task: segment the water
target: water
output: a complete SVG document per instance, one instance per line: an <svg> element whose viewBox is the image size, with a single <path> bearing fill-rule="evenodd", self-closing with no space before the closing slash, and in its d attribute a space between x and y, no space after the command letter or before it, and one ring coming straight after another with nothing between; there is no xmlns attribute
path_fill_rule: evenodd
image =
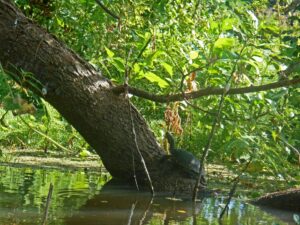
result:
<svg viewBox="0 0 300 225"><path fill-rule="evenodd" d="M57 225L68 224L72 225L83 224L91 225L96 224L106 225L149 224L153 225L168 224L172 225L177 224L235 224L288 224L269 214L256 207L239 201L232 201L227 215L222 221L222 223L218 222L218 217L224 204L224 199L208 197L199 202L193 208L193 203L188 199L174 199L163 196L159 196L152 199L148 193L139 193L123 185L116 184L112 181L107 182L109 177L107 174L95 173L84 171L79 171L43 170L39 169L6 167L0 166L0 225L30 224L31 225L42 223L43 216L50 183L53 183L54 187L47 223ZM288 215L290 221L293 215L281 212L275 212L279 215Z"/></svg>

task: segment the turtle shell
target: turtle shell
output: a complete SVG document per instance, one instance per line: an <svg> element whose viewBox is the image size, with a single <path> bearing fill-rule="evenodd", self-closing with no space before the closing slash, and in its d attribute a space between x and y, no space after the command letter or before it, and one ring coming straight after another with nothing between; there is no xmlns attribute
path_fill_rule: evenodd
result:
<svg viewBox="0 0 300 225"><path fill-rule="evenodd" d="M182 149L173 149L173 151L171 152L177 164L179 165L187 171L191 171L197 174L199 173L200 163L200 161L191 153Z"/></svg>

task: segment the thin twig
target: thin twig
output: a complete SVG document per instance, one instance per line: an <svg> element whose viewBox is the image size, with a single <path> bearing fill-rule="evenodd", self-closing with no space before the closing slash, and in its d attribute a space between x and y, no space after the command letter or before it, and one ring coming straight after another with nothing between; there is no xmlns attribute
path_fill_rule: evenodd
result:
<svg viewBox="0 0 300 225"><path fill-rule="evenodd" d="M226 211L227 210L233 196L236 190L238 184L240 180L241 175L244 173L252 161L254 153L253 153L251 157L243 169L240 173L236 178L234 178L232 182L234 183L229 193L229 198L228 196L227 202L221 213L219 217L219 220L221 220Z"/></svg>
<svg viewBox="0 0 300 225"><path fill-rule="evenodd" d="M180 91L183 92L183 88L184 80L187 75L188 75L190 74L185 74L177 63L171 56L171 55L167 50L167 53L169 57L172 62L177 68L181 74L182 76L179 88Z"/></svg>
<svg viewBox="0 0 300 225"><path fill-rule="evenodd" d="M127 225L131 225L132 224L132 220L134 215L134 211L137 203L136 201L135 203L133 203L131 208L128 220Z"/></svg>
<svg viewBox="0 0 300 225"><path fill-rule="evenodd" d="M45 134L38 130L34 128L23 119L22 116L19 116L19 117L24 124L32 130L42 136L49 141L58 147L67 152L71 152L72 151L67 148L63 146Z"/></svg>
<svg viewBox="0 0 300 225"><path fill-rule="evenodd" d="M217 114L213 123L213 125L211 131L209 135L208 140L201 158L200 163L199 174L196 183L194 187L193 196L193 201L196 201L199 187L200 183L201 185L202 172L204 168L204 166L213 138L216 131L217 125L219 124L223 105L225 98L230 90L230 85L233 75L236 70L237 64L240 58L242 53L246 46L247 45L244 45L241 50L239 56L240 57L236 59L229 78L227 79L223 94L222 95L219 104Z"/></svg>
<svg viewBox="0 0 300 225"><path fill-rule="evenodd" d="M191 103L189 100L185 99L185 102L190 106L193 108L203 112L210 115L214 116L218 115L216 114L218 113L210 112L207 110L203 109L200 107L196 105Z"/></svg>
<svg viewBox="0 0 300 225"><path fill-rule="evenodd" d="M279 137L280 140L286 145L294 151L299 157L300 159L300 151L295 147L286 141L283 137Z"/></svg>
<svg viewBox="0 0 300 225"><path fill-rule="evenodd" d="M215 62L217 60L211 60L213 59L209 60L209 62L203 66L199 67L187 72L187 73L184 74L182 70L178 67L180 72L182 75L182 76L179 89L182 93L183 91L183 87L185 78L189 76L191 73L195 73L195 72L203 70L204 68L208 68L211 64Z"/></svg>
<svg viewBox="0 0 300 225"><path fill-rule="evenodd" d="M41 224L46 225L47 220L48 216L49 206L50 206L53 190L53 185L51 182L50 184L47 198L46 206L43 219L43 223Z"/></svg>
<svg viewBox="0 0 300 225"><path fill-rule="evenodd" d="M132 67L134 65L141 56L151 41L152 40L152 36L151 35L143 47L138 55L133 63Z"/></svg>
<svg viewBox="0 0 300 225"><path fill-rule="evenodd" d="M129 68L128 70L128 60L132 51L130 49L128 56L126 60L125 71L124 88L125 86L125 99L127 100L128 106L131 122L132 133L134 137L134 141L136 149L140 157L140 159L147 177L152 195L153 197L154 193L154 189L153 187L151 178L144 159L141 153L138 145L136 132L133 117L133 111L132 107L128 94L128 86L131 69ZM133 165L134 173L134 177L137 188L139 190L138 185L135 171L134 154L133 150L132 149ZM141 56L143 52L146 48L149 42L145 45L136 59L136 60Z"/></svg>
<svg viewBox="0 0 300 225"><path fill-rule="evenodd" d="M128 76L132 75L131 74L132 69L137 62L138 60L142 55L151 41L152 39L152 35L147 41L143 47L140 51L138 55L133 62L128 71Z"/></svg>
<svg viewBox="0 0 300 225"><path fill-rule="evenodd" d="M146 223L144 222L146 218L150 208L153 202L153 196L152 196L150 201L149 202L147 206L147 208L144 213L142 217L139 221L139 225L142 225Z"/></svg>
<svg viewBox="0 0 300 225"><path fill-rule="evenodd" d="M9 111L10 110L6 110L6 112L2 115L0 119L0 123L3 127L8 128L8 126L5 122L5 120L4 122L5 117Z"/></svg>
<svg viewBox="0 0 300 225"><path fill-rule="evenodd" d="M132 112L132 107L130 103L130 114L132 126L132 132L134 136L134 140L136 148L137 151L140 157L141 162L142 164L147 177L149 184L152 196L154 195L154 190L151 178L144 159L140 151L137 140L137 137L134 124Z"/></svg>
<svg viewBox="0 0 300 225"><path fill-rule="evenodd" d="M132 147L131 152L132 156L132 160L133 176L134 180L136 188L137 188L138 191L139 189L139 187L136 174L135 163L134 149ZM130 120L131 118L131 110L130 101L128 101L129 112L130 114ZM131 127L132 125L132 120L131 122Z"/></svg>
<svg viewBox="0 0 300 225"><path fill-rule="evenodd" d="M107 13L115 19L120 20L120 17L115 14L110 10L99 0L95 0L98 5Z"/></svg>
<svg viewBox="0 0 300 225"><path fill-rule="evenodd" d="M214 133L215 135L216 128L219 122L224 100L226 95L226 92L224 92L219 103L217 114L213 123L213 125L210 133L208 139L208 141L206 145L200 161L199 175L198 176L196 183L194 187L193 194L193 201L196 201L199 187L202 175L202 172L204 168L204 164L213 139Z"/></svg>
<svg viewBox="0 0 300 225"><path fill-rule="evenodd" d="M125 86L125 96L124 96L126 101L127 101L129 111L131 122L131 126L133 127L132 123L133 123L132 119L131 110L131 104L129 98L128 90L129 74L128 65L128 61L132 52L132 49L130 49L128 54L126 58L125 69L124 88ZM135 161L135 157L134 150L132 147L131 149L132 162L133 176L134 180L137 190L139 190L139 187L136 174Z"/></svg>

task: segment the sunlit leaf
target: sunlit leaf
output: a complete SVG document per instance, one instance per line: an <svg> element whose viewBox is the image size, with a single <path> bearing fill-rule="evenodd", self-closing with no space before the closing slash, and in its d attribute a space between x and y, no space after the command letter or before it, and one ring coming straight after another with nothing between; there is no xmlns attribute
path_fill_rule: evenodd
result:
<svg viewBox="0 0 300 225"><path fill-rule="evenodd" d="M260 28L266 32L269 32L269 34L278 35L280 31L279 27L272 24L267 24L266 22L262 24L261 23Z"/></svg>
<svg viewBox="0 0 300 225"><path fill-rule="evenodd" d="M276 141L278 137L278 135L276 131L272 131L272 134L271 132L273 140Z"/></svg>
<svg viewBox="0 0 300 225"><path fill-rule="evenodd" d="M106 52L109 58L113 58L114 54L113 52L106 47L105 48Z"/></svg>
<svg viewBox="0 0 300 225"><path fill-rule="evenodd" d="M82 150L79 154L80 157L84 158L89 156L92 154L90 152L86 150Z"/></svg>
<svg viewBox="0 0 300 225"><path fill-rule="evenodd" d="M56 18L56 21L59 26L64 27L64 21L58 18Z"/></svg>
<svg viewBox="0 0 300 225"><path fill-rule="evenodd" d="M165 88L170 85L164 80L155 74L151 72L146 72L148 73L145 73L144 77L151 82L156 83L162 88Z"/></svg>
<svg viewBox="0 0 300 225"><path fill-rule="evenodd" d="M219 25L215 20L214 22L211 18L209 21L209 26L211 30L217 29Z"/></svg>
<svg viewBox="0 0 300 225"><path fill-rule="evenodd" d="M232 18L227 18L223 20L222 25L222 30L224 31L233 29L234 26L237 26L238 22L236 19Z"/></svg>
<svg viewBox="0 0 300 225"><path fill-rule="evenodd" d="M172 78L173 75L173 67L170 65L164 62L163 61L162 65L164 68Z"/></svg>
<svg viewBox="0 0 300 225"><path fill-rule="evenodd" d="M233 38L220 38L215 42L214 46L215 48L220 49L233 47L235 45L235 41L237 41Z"/></svg>
<svg viewBox="0 0 300 225"><path fill-rule="evenodd" d="M157 51L151 54L147 57L146 61L149 66L153 66L153 64L154 60L155 60L160 56L164 54L164 52L162 51Z"/></svg>
<svg viewBox="0 0 300 225"><path fill-rule="evenodd" d="M192 60L197 58L199 55L200 54L196 51L191 51L189 54L190 59L192 59Z"/></svg>
<svg viewBox="0 0 300 225"><path fill-rule="evenodd" d="M133 70L136 74L137 73L140 71L140 67L139 64L135 64Z"/></svg>

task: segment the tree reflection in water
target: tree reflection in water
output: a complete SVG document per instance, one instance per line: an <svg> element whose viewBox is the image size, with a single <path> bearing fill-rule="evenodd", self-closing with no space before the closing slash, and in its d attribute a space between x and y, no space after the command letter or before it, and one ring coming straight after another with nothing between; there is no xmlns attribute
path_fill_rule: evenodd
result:
<svg viewBox="0 0 300 225"><path fill-rule="evenodd" d="M54 183L54 188L49 211L49 216L47 221L47 225L74 225L85 224L89 225L98 224L102 225L153 224L153 225L160 224L219 224L218 217L219 216L225 201L224 196L219 198L206 196L194 205L190 198L176 199L161 195L152 198L150 194L145 192L138 192L133 188L119 183L112 180L107 183L107 175L99 172L89 172L84 170L74 171L66 171L50 169L17 168L4 166L0 166L0 224L18 224L27 225L41 224L50 182ZM265 213L257 207L242 202L234 199L229 206L228 212L222 220L222 224L285 224L269 214ZM288 215L288 220L292 220L292 215ZM284 212L280 211L275 213L283 215Z"/></svg>
<svg viewBox="0 0 300 225"><path fill-rule="evenodd" d="M106 225L149 224L213 224L257 224L260 222L282 224L269 215L262 212L257 207L236 201L231 202L228 213L221 222L217 220L225 201L225 198L216 198L205 196L194 204L190 198L180 198L182 199L170 198L163 194L152 198L150 193L144 192L137 192L134 188L117 182L113 180L105 184L101 190L100 194L96 195L91 199L74 214L65 220L65 223L71 225L87 224L91 225L96 224Z"/></svg>

